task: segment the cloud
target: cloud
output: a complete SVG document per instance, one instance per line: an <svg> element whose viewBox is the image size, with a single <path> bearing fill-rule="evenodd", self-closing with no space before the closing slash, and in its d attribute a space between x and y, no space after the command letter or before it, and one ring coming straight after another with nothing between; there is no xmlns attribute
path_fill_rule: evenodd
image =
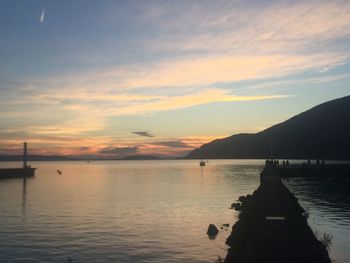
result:
<svg viewBox="0 0 350 263"><path fill-rule="evenodd" d="M151 133L146 131L138 131L134 132L131 132L134 134L145 137L153 137L155 136Z"/></svg>
<svg viewBox="0 0 350 263"><path fill-rule="evenodd" d="M301 78L295 79L273 80L266 81L256 84L251 85L247 84L244 89L251 90L256 90L260 89L267 90L279 89L290 86L305 86L303 87L313 86L318 84L322 84L335 82L341 80L350 78L350 74L346 73L344 74L328 75L324 76L322 75L310 76L300 79Z"/></svg>
<svg viewBox="0 0 350 263"><path fill-rule="evenodd" d="M96 94L96 98L107 99L106 95L110 95L109 100L129 100L133 98L120 95L106 94L112 90L128 92L131 90L140 89L149 90L148 94L141 96L135 96L134 100L140 101L161 99L163 97L153 95L155 90L162 88L172 89L179 88L187 88L190 86L202 86L214 85L218 83L228 83L246 80L262 79L276 77L280 77L298 73L309 70L317 70L332 65L340 65L348 59L348 54L339 52L330 52L325 50L320 53L290 54L283 52L279 54L235 54L231 52L223 54L207 54L196 57L183 57L165 62L150 63L146 68L144 64L116 68L112 68L97 72L91 72L82 76L77 75L71 80L65 82L65 89L70 89L73 87L78 90L86 90L78 93L84 97L89 96L89 91L98 90L105 91L100 95Z"/></svg>
<svg viewBox="0 0 350 263"><path fill-rule="evenodd" d="M170 1L155 4L151 2L135 5L139 15L127 20L136 32L141 27L145 34L127 34L122 41L123 49L118 49L121 38L97 38L92 46L78 41L76 46L72 45L72 39L67 35L64 42L69 48L54 49L55 59L48 64L57 65L62 59L67 67L66 73L55 73L55 68L49 68L36 77L33 70L30 77L18 76L11 80L4 75L0 75L0 129L14 129L14 133L0 133L0 142L20 143L23 137L33 139L38 148L46 146L61 152L74 152L87 145L93 145L89 151L120 149L136 143L128 137L134 128L123 127L127 132L121 136L116 148L106 146L116 137L107 130L112 124L113 116L134 115L146 115L151 113L174 110L212 103L227 103L288 98L294 95L297 86L307 87L319 83L329 82L330 86L346 76L329 76L335 69L349 60L350 14L350 1L288 1L275 2L219 1L192 2ZM124 43L137 43L138 51L144 55L130 55L134 49ZM174 143L157 147L164 151L182 144ZM135 131L136 136L153 137L152 133L144 131ZM109 23L122 18L113 11ZM46 20L44 7L39 18L41 23ZM183 144L192 145L197 143L180 139ZM120 56L119 50L123 50L126 55ZM95 25L102 25L105 17ZM297 74L304 77L292 79ZM149 28L153 34L147 34ZM245 90L239 90L243 85ZM125 123L115 125L129 125Z"/></svg>
<svg viewBox="0 0 350 263"><path fill-rule="evenodd" d="M107 147L100 150L99 153L104 154L118 155L129 154L137 153L138 151L138 147L136 147L132 146L134 147Z"/></svg>
<svg viewBox="0 0 350 263"><path fill-rule="evenodd" d="M164 2L160 5L149 3L136 7L140 13L137 19L132 19L132 23L153 28L154 36L141 39L140 49L153 59L123 63L118 66L103 65L64 75L54 74L50 76L23 80L22 93L18 97L18 90L12 88L2 94L2 105L8 103L9 115L20 114L26 115L33 102L38 105L38 113L39 119L44 113L65 116L63 125L70 131L77 133L93 130L103 129L107 116L116 115L141 114L178 109L212 102L241 101L284 98L287 94L278 92L272 94L251 92L244 97L234 94L235 82L258 80L263 81L270 78L280 78L309 71L322 72L328 71L349 60L348 48L339 48L339 39L350 37L350 4L345 2L283 1L276 3L250 5L239 1L216 3L186 3L186 13L181 3ZM231 92L218 89L219 84L232 85ZM99 50L98 55L104 55ZM141 89L143 94L138 94Z"/></svg>
<svg viewBox="0 0 350 263"><path fill-rule="evenodd" d="M48 110L57 111L65 114L64 120L66 124L75 123L66 128L71 131L76 130L77 132L103 128L103 124L106 117L121 115L145 114L149 113L172 110L210 103L216 102L239 101L248 101L286 98L289 94L273 94L265 95L254 94L241 96L233 94L229 89L221 89L214 86L189 85L170 87L153 87L141 89L143 94L139 94L140 89L136 88L124 90L121 92L108 87L108 76L105 80L101 80L101 85L89 85L89 83L99 83L99 80L92 80L85 84L83 80L80 82L83 87L75 86L76 80L69 84L66 81L64 86L54 87L56 81L52 80L43 81L39 83L40 94L33 94L22 97L18 103L23 104L31 104L36 101L31 110L34 111L36 106L42 115L44 112L40 110L44 107ZM158 86L151 76L149 85ZM219 82L220 76L213 76L213 81ZM42 90L41 86L46 87L54 86L53 88ZM178 85L177 82L182 83L177 79L172 85ZM13 102L7 108L15 107ZM16 112L17 115L20 107L16 107ZM156 89L160 95L154 95ZM76 90L72 95L69 90ZM135 71L135 80L138 74ZM209 75L209 68L207 74L203 75ZM22 113L26 114L27 110Z"/></svg>
<svg viewBox="0 0 350 263"><path fill-rule="evenodd" d="M164 141L162 142L156 142L151 144L155 145L168 147L175 148L191 148L191 146L190 146L185 143L181 141Z"/></svg>
<svg viewBox="0 0 350 263"><path fill-rule="evenodd" d="M152 112L157 112L180 109L194 106L199 105L217 102L250 101L273 99L280 99L289 97L291 95L259 95L245 96L231 95L229 90L217 89L208 89L210 90L194 91L187 95L174 96L168 97L158 101L146 103L141 103L128 106L128 105L115 111L111 112L111 114L118 115L125 115L142 114Z"/></svg>
<svg viewBox="0 0 350 263"><path fill-rule="evenodd" d="M82 146L77 149L80 151L87 151L91 149L91 147L89 146Z"/></svg>
<svg viewBox="0 0 350 263"><path fill-rule="evenodd" d="M200 5L194 4L186 4L186 13L175 9L181 9L181 5L171 4L158 5L145 12L143 19L144 23L148 23L163 32L158 39L149 42L149 47L154 50L181 51L224 52L231 51L237 54L275 53L291 53L310 48L317 49L322 52L322 42L332 39L349 36L350 12L350 3L343 1L282 1L267 3L263 1L252 5L245 1L231 1L231 2Z"/></svg>

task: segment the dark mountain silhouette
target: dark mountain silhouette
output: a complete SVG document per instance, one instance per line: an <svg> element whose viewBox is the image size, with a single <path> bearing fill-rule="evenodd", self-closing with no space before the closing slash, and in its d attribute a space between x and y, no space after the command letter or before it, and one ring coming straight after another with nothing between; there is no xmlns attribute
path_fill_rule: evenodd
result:
<svg viewBox="0 0 350 263"><path fill-rule="evenodd" d="M200 158L204 159L217 158L251 158L264 159L271 158L271 149L273 149L273 158L298 159L327 159L350 160L350 96L341 98L324 103L293 117L286 121L271 127L255 134L239 134L224 138L215 140L209 143L203 145L199 148L192 151L186 158Z"/></svg>

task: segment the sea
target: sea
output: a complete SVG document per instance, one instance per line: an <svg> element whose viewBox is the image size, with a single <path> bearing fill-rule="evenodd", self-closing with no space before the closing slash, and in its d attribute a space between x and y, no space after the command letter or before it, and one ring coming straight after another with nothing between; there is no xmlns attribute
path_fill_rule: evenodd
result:
<svg viewBox="0 0 350 263"><path fill-rule="evenodd" d="M37 168L35 177L24 179L12 179L0 180L0 262L108 262L159 263L167 262L214 263L224 259L228 249L225 242L238 215L230 206L242 195L250 194L259 186L259 176L264 164L264 160L209 160L205 167L199 167L199 160L168 160L134 161L102 161L30 162L31 166ZM329 252L333 262L350 262L350 179L307 179L297 178L284 182L297 197L309 215L308 222L318 237L322 238L324 234L333 236ZM206 233L209 224L215 224L220 230L215 239L209 238ZM20 167L21 163L0 163L0 167Z"/></svg>

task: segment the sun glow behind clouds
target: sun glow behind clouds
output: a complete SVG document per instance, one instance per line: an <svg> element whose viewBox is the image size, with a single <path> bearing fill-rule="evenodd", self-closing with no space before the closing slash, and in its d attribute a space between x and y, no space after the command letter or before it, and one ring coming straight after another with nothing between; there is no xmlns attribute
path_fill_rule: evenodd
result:
<svg viewBox="0 0 350 263"><path fill-rule="evenodd" d="M168 154L184 153L188 148L170 147L181 143L161 144L159 143L181 141L188 136L213 136L203 129L201 134L194 130L175 138L164 130L165 117L156 125L149 127L145 121L132 125L115 120L137 116L141 118L168 112L183 112L190 114L193 107L213 104L222 105L247 102L287 100L307 94L300 88L283 88L289 85L317 85L317 81L327 78L329 85L341 82L341 75L331 75L339 66L348 65L349 51L348 45L350 34L350 4L346 2L281 1L277 3L249 4L245 1L192 2L186 3L174 1L158 3L149 1L126 7L136 16L123 11L124 6L117 3L104 3L104 12L97 8L93 16L85 9L71 4L65 15L75 17L69 23L61 19L55 24L55 14L50 11L52 19L46 21L44 7L40 16L40 22L45 24L40 34L30 28L32 36L26 40L17 33L18 39L12 39L12 29L4 33L4 37L16 43L26 43L26 47L20 48L16 45L3 46L5 42L0 44L0 49L9 53L15 62L18 55L19 65L1 62L0 91L0 148L12 147L24 139L31 141L38 152L54 152L72 154L99 154L101 149L130 147L139 153L151 153ZM228 121L221 127L217 127L217 137L232 134L228 131L241 130ZM257 116L249 131L265 126ZM157 136L137 136L133 131L147 131ZM35 68L22 65L32 65L36 58L39 62ZM208 108L203 107L203 116L210 115ZM224 111L221 115L226 115L229 121L232 112ZM199 119L194 119L183 125L190 126ZM256 82L243 87L239 82ZM304 77L290 80L290 76L299 75ZM192 148L200 145L188 143ZM209 126L212 120L205 119ZM50 145L50 150L45 150L45 146Z"/></svg>

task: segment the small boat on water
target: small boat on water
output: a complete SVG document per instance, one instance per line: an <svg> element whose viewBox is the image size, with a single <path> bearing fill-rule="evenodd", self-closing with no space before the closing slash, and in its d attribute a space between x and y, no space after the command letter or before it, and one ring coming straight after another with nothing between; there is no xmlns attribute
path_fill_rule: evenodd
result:
<svg viewBox="0 0 350 263"><path fill-rule="evenodd" d="M205 166L206 165L205 161L201 160L199 164L201 167Z"/></svg>
<svg viewBox="0 0 350 263"><path fill-rule="evenodd" d="M25 141L23 149L23 167L21 168L1 168L0 171L0 179L18 178L25 177L31 177L35 175L35 172L36 168L32 168L31 166L27 165L27 144Z"/></svg>

